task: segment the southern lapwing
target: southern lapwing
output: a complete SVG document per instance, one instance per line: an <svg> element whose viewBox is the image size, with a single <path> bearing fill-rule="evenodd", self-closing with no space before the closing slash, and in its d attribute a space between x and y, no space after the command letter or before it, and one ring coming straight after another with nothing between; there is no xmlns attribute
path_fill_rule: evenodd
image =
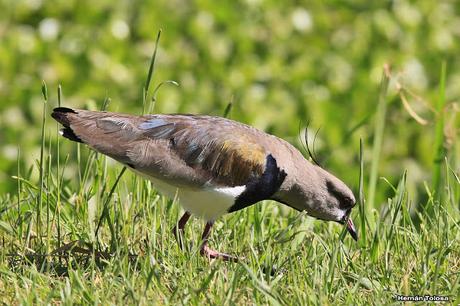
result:
<svg viewBox="0 0 460 306"><path fill-rule="evenodd" d="M239 122L215 116L173 114L168 116L162 114L138 116L108 112L91 111L59 107L54 109L52 116L65 127L61 130L63 136L71 140L84 143L93 149L118 161L149 180L163 195L173 198L177 195L185 212L173 230L177 238L192 214L204 219L206 224L202 237L200 253L210 258L221 258L227 260L236 260L236 258L210 249L207 245L210 230L215 220L222 215L242 209L263 200L274 200L287 205L299 211L306 210L308 214L318 219L334 221L345 224L352 237L356 240L357 234L350 216L351 210L356 202L352 191L340 180L320 167L311 163L294 147L286 141Z"/></svg>

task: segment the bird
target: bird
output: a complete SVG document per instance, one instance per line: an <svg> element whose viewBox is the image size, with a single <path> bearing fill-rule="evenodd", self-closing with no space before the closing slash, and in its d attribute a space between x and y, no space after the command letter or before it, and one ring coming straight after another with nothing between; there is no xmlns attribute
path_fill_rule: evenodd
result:
<svg viewBox="0 0 460 306"><path fill-rule="evenodd" d="M59 132L65 138L85 144L94 150L110 157L126 166L137 174L151 181L154 187L163 195L170 198L178 197L179 202L185 211L172 230L180 245L185 226L192 215L204 219L206 223L201 237L200 254L210 259L218 258L230 261L238 261L238 257L211 249L208 244L211 229L215 221L222 215L240 210L264 200L273 200L286 205L298 211L306 211L309 216L326 221L333 221L343 224L354 240L358 239L358 235L350 215L356 201L353 193L345 183L318 165L312 163L297 149L287 141L240 122L218 116L185 114L166 114L134 115L102 111L93 111L63 107L56 107L50 115L64 127Z"/></svg>

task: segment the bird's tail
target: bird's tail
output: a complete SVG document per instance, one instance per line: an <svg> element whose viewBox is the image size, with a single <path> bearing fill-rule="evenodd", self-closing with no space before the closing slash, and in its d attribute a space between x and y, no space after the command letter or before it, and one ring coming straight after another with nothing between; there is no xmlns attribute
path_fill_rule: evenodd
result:
<svg viewBox="0 0 460 306"><path fill-rule="evenodd" d="M74 116L78 113L72 109L63 107L59 107L54 109L52 114L51 115L53 118L64 126L64 128L60 130L61 135L64 137L77 142L83 142L74 132L70 126L71 122L74 121L76 116Z"/></svg>
<svg viewBox="0 0 460 306"><path fill-rule="evenodd" d="M64 126L61 131L61 135L73 141L84 143L97 151L112 157L122 162L126 159L126 152L139 137L141 133L137 127L142 120L139 116L124 115L115 113L74 109L62 107L58 107L53 110L52 117Z"/></svg>

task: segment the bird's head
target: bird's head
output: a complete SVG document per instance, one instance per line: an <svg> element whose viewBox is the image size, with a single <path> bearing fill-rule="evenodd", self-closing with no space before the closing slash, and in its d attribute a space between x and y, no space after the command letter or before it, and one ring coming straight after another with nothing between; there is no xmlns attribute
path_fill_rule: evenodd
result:
<svg viewBox="0 0 460 306"><path fill-rule="evenodd" d="M317 174L316 179L316 189L312 194L312 200L306 209L310 215L319 219L338 222L346 225L348 231L355 240L357 240L357 233L350 215L353 207L357 204L353 193L347 185L339 179L330 173L318 166L314 166Z"/></svg>
<svg viewBox="0 0 460 306"><path fill-rule="evenodd" d="M335 176L318 166L309 164L308 171L306 168L308 174L298 178L296 183L292 185L293 187L288 193L285 203L294 208L301 210L306 210L309 215L318 219L329 221L334 221L346 225L348 231L355 240L357 240L357 233L351 218L350 217L351 212L356 203L353 193L348 186Z"/></svg>

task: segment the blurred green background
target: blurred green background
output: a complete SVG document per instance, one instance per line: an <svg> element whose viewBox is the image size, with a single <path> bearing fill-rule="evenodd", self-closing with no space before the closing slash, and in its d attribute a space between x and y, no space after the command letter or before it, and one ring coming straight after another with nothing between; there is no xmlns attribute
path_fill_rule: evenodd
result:
<svg viewBox="0 0 460 306"><path fill-rule="evenodd" d="M160 89L154 111L161 113L181 112L221 115L230 100L234 103L231 118L257 127L281 137L300 147L298 126L310 121L309 135L321 128L315 144L316 153L326 168L339 176L357 191L359 169L359 138L364 140L365 166L368 171L380 82L384 63L391 63L392 69L386 127L379 173L394 184L408 168L408 185L416 199L425 193L423 183L430 180L433 163L434 107L436 103L442 61L447 62L446 109L445 145L453 152L454 166L458 168L458 151L453 147L458 130L457 107L454 102L460 98L460 1L266 1L258 0L236 1L90 1L0 0L0 192L14 192L17 182L11 177L17 173L17 152L20 147L20 167L25 172L34 164L40 153L40 131L43 103L40 87L43 79L48 86L50 98L47 108L49 113L57 103L56 91L58 84L62 84L65 107L100 109L106 96L112 99L108 110L141 114L142 110L142 91L158 29L163 29L158 52L153 87L165 80L178 81L179 87L168 84ZM417 114L427 120L427 125L418 124L404 108L398 93L398 84L413 94L406 94L408 102ZM392 192L389 185L380 179L377 192L378 202L384 201ZM47 116L47 138L55 143L57 137L55 122ZM63 140L66 152L75 157L75 144ZM70 179L75 173L70 166L66 174ZM39 176L34 169L31 176Z"/></svg>

